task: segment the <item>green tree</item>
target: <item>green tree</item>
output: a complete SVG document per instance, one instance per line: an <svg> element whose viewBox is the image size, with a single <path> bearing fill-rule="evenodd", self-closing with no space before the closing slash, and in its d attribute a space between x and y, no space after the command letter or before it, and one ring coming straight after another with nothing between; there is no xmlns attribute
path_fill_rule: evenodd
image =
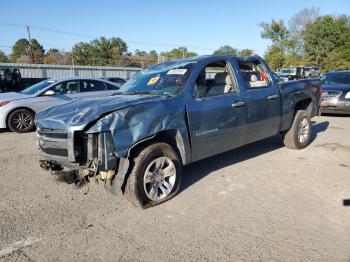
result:
<svg viewBox="0 0 350 262"><path fill-rule="evenodd" d="M275 71L280 68L283 67L285 60L285 56L282 51L279 45L275 44L274 44L269 47L268 48L264 55L265 58L269 65L270 65L271 69Z"/></svg>
<svg viewBox="0 0 350 262"><path fill-rule="evenodd" d="M236 56L238 55L238 51L237 49L232 47L233 46L225 45L221 47L215 51L214 51L213 55L227 55Z"/></svg>
<svg viewBox="0 0 350 262"><path fill-rule="evenodd" d="M280 45L281 47L287 43L289 39L289 32L286 27L283 20L276 21L272 19L271 23L261 23L260 25L262 28L261 37L264 39L270 39L273 43L274 44Z"/></svg>
<svg viewBox="0 0 350 262"><path fill-rule="evenodd" d="M190 51L185 47L178 47L180 48L175 48L170 51L166 52L162 52L161 55L162 56L164 56L166 60L178 59L181 58L186 57L190 57L197 56L198 54L194 52Z"/></svg>
<svg viewBox="0 0 350 262"><path fill-rule="evenodd" d="M45 51L43 47L36 39L32 39L31 42L24 38L17 40L16 42L12 48L12 53L10 56L12 62L37 63L43 63L43 59L44 53Z"/></svg>
<svg viewBox="0 0 350 262"><path fill-rule="evenodd" d="M8 58L3 51L0 50L0 62L8 62Z"/></svg>
<svg viewBox="0 0 350 262"><path fill-rule="evenodd" d="M26 54L29 50L30 45L28 40L24 38L17 40L13 47L12 48L12 52L10 56L11 61L13 62L17 62L17 60L21 55Z"/></svg>
<svg viewBox="0 0 350 262"><path fill-rule="evenodd" d="M93 46L89 43L80 42L76 44L75 44L72 49L72 54L74 63L80 65L103 65L98 59L96 51Z"/></svg>
<svg viewBox="0 0 350 262"><path fill-rule="evenodd" d="M72 54L74 58L74 62L77 64L86 65L97 65L104 66L111 65L113 66L124 65L124 59L123 57L127 51L127 45L121 38L117 37L113 37L109 39L104 37L100 37L99 39L96 39L89 42L80 42L74 45L72 49Z"/></svg>
<svg viewBox="0 0 350 262"><path fill-rule="evenodd" d="M292 53L292 52L285 55L284 58L283 66L299 66L304 64L303 57L300 55L296 53Z"/></svg>
<svg viewBox="0 0 350 262"><path fill-rule="evenodd" d="M239 53L236 55L243 57L248 56L250 56L254 55L254 51L250 49L243 49L237 52Z"/></svg>
<svg viewBox="0 0 350 262"><path fill-rule="evenodd" d="M326 72L329 71L337 69L338 70L350 70L350 59L347 59L343 52L341 50L337 49L334 50L328 54L327 59L327 63L323 64L322 69L322 71Z"/></svg>
<svg viewBox="0 0 350 262"><path fill-rule="evenodd" d="M319 18L312 24L308 25L303 35L305 58L307 63L318 65L322 68L329 68L329 57L331 54L332 59L341 58L341 61L350 61L346 51L350 45L350 32L349 19L346 17L340 17L324 16ZM336 63L337 67L332 69L337 69L340 63Z"/></svg>

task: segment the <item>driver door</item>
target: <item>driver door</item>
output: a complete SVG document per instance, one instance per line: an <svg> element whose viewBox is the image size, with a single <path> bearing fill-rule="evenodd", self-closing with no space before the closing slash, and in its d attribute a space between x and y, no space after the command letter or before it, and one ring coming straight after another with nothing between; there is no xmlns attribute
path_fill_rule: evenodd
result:
<svg viewBox="0 0 350 262"><path fill-rule="evenodd" d="M216 61L207 65L198 76L194 89L194 97L189 100L188 105L188 112L190 135L192 150L192 161L196 161L243 145L246 141L248 119L246 102L244 96L240 91L230 63L226 61Z"/></svg>

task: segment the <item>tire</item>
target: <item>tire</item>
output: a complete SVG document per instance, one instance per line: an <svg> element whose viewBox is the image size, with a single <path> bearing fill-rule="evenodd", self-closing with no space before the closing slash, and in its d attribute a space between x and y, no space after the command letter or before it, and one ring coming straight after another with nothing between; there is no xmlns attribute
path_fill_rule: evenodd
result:
<svg viewBox="0 0 350 262"><path fill-rule="evenodd" d="M177 153L173 150L171 146L165 143L160 142L158 143L153 143L138 151L131 163L129 176L126 182L124 193L127 198L135 207L146 208L160 204L174 197L178 192L180 187L182 175L182 163Z"/></svg>
<svg viewBox="0 0 350 262"><path fill-rule="evenodd" d="M305 148L308 144L311 136L312 128L310 119L309 115L306 111L302 110L298 110L295 115L293 121L292 125L289 130L286 131L283 135L283 142L286 147L292 149L301 149Z"/></svg>
<svg viewBox="0 0 350 262"><path fill-rule="evenodd" d="M17 109L10 114L7 121L7 125L9 129L13 132L20 133L24 133L32 131L34 128L34 113L31 111L27 109Z"/></svg>

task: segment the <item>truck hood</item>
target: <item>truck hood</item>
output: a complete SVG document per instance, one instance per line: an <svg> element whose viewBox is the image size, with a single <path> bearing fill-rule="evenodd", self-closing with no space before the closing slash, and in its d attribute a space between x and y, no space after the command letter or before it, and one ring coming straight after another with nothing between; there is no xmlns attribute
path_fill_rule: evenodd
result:
<svg viewBox="0 0 350 262"><path fill-rule="evenodd" d="M37 96L35 95L29 95L21 93L11 92L7 92L9 93L0 93L0 101L6 101L4 100L12 101L16 100L25 99L31 98Z"/></svg>
<svg viewBox="0 0 350 262"><path fill-rule="evenodd" d="M133 106L146 102L164 99L162 96L128 95L120 95L104 98L84 99L74 100L65 104L52 107L38 113L35 118L35 123L38 128L43 128L63 130L67 130L68 127L76 127L73 129L82 130L88 124L93 122L105 115L109 113L126 107Z"/></svg>

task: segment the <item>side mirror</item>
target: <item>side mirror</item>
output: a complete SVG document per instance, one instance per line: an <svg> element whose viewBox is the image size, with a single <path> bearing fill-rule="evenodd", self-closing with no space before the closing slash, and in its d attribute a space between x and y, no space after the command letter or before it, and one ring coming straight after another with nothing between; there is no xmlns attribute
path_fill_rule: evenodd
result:
<svg viewBox="0 0 350 262"><path fill-rule="evenodd" d="M44 94L46 96L51 96L55 94L55 91L51 90L47 90Z"/></svg>

